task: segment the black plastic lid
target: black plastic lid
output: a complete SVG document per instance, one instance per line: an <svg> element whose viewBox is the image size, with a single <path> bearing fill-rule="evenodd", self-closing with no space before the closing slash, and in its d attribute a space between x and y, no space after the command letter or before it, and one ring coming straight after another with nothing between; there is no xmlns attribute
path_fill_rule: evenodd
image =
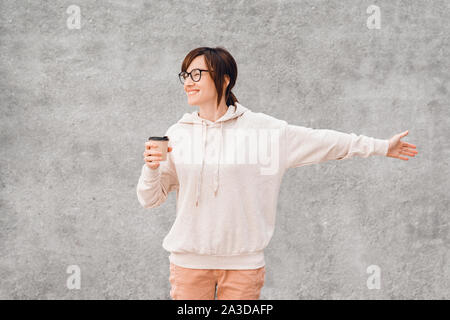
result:
<svg viewBox="0 0 450 320"><path fill-rule="evenodd" d="M164 137L157 136L153 136L155 137L149 137L148 141L149 140L169 140L168 136L162 136Z"/></svg>

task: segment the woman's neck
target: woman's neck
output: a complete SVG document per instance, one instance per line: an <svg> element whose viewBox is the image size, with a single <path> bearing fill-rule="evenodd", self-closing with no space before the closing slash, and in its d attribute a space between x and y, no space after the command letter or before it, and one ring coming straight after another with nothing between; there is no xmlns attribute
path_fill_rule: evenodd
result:
<svg viewBox="0 0 450 320"><path fill-rule="evenodd" d="M213 106L201 106L199 107L198 116L204 119L210 120L210 121L214 122L219 119L227 112L228 108L228 106L224 103L220 105L219 104L219 108L217 108Z"/></svg>

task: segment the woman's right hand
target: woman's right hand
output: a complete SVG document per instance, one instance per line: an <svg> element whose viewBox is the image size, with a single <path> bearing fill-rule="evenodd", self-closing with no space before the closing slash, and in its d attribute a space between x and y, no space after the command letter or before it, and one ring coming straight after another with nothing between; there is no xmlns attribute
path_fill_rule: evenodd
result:
<svg viewBox="0 0 450 320"><path fill-rule="evenodd" d="M159 150L158 152L158 145L151 141L147 141L145 144L145 150L143 154L144 160L147 166L151 169L156 170L159 166L160 165L159 161L162 160L162 154ZM168 147L167 153L172 151L172 147Z"/></svg>

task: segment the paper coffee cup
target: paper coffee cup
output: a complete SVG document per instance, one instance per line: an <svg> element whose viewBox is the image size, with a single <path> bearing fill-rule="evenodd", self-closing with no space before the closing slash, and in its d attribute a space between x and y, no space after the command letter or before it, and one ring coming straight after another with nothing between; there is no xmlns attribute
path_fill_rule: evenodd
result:
<svg viewBox="0 0 450 320"><path fill-rule="evenodd" d="M158 150L162 153L161 158L162 156L162 160L159 161L166 161L167 159L167 155L168 143L169 139L168 136L158 137L160 136L153 136L155 137L151 137L147 140L154 142L158 147Z"/></svg>

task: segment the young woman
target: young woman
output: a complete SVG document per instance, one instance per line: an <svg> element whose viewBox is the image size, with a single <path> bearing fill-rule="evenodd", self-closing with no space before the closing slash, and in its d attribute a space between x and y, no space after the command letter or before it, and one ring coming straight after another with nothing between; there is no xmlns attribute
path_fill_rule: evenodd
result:
<svg viewBox="0 0 450 320"><path fill-rule="evenodd" d="M153 142L146 142L143 156L145 160L137 186L137 197L143 208L153 208L163 203L170 192L176 190L177 209L175 222L163 242L164 249L170 252L170 295L172 299L215 299L216 295L218 299L258 299L265 280L265 263L263 250L268 244L274 231L278 192L282 178L287 169L332 160L346 159L354 156L365 157L379 155L405 160L418 153L415 145L400 141L409 131L398 134L387 140L323 129L315 129L294 125L260 112L254 112L240 104L232 92L237 76L237 65L230 53L222 47L200 47L189 52L182 64L179 77L187 96L188 104L199 107L198 111L187 113L166 131L169 141L167 160L161 162L161 153Z"/></svg>

